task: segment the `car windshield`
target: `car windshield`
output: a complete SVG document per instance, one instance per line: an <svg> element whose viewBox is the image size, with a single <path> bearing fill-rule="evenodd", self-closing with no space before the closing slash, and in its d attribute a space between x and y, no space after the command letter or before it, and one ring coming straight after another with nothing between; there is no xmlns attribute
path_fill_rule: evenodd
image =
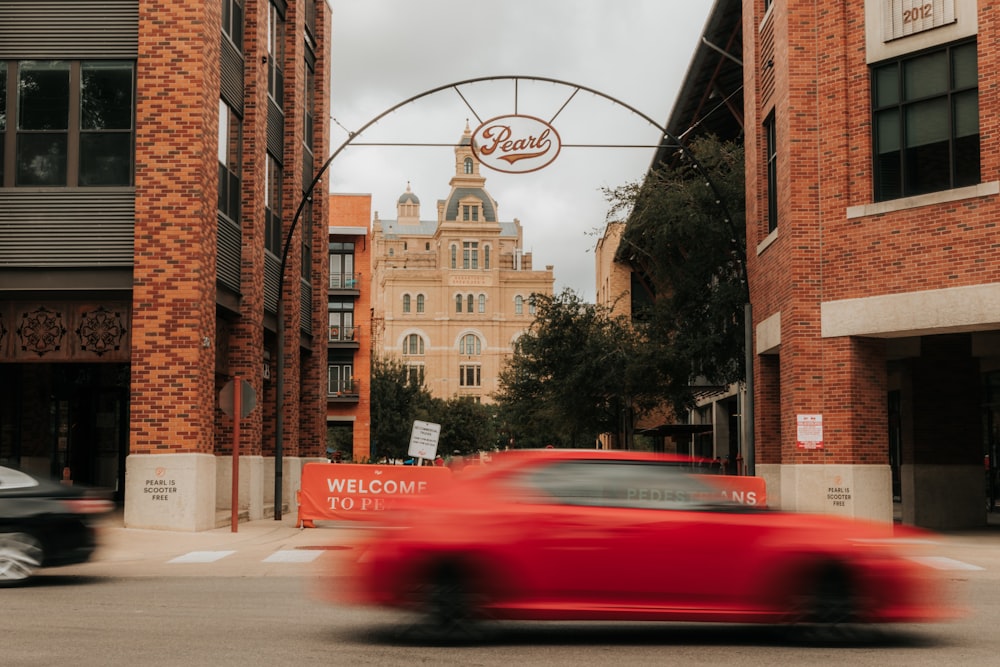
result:
<svg viewBox="0 0 1000 667"><path fill-rule="evenodd" d="M723 495L691 474L688 467L677 463L589 460L559 462L539 467L526 472L515 482L523 501L575 505L621 507L655 509L694 509L708 505L728 504Z"/></svg>
<svg viewBox="0 0 1000 667"><path fill-rule="evenodd" d="M0 490L27 488L38 486L38 482L29 475L18 470L0 466Z"/></svg>

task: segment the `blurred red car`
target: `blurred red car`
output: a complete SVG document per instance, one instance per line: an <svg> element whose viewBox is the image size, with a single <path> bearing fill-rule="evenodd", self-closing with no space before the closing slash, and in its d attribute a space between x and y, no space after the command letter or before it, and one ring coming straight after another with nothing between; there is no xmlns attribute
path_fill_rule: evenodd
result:
<svg viewBox="0 0 1000 667"><path fill-rule="evenodd" d="M686 459L638 452L552 449L501 453L490 464L460 473L447 490L410 500L387 514L385 524L371 530L339 563L330 595L335 601L419 611L434 628L460 631L482 619L674 621L795 624L829 627L844 624L932 621L951 616L931 569L905 557L906 541L893 536L893 526L763 509L729 502Z"/></svg>

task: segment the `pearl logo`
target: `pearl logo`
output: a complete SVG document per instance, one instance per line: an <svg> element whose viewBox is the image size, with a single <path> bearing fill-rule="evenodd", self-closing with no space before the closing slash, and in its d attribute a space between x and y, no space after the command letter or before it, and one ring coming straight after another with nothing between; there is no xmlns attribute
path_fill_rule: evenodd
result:
<svg viewBox="0 0 1000 667"><path fill-rule="evenodd" d="M490 169L507 173L527 173L544 168L555 160L561 149L561 142L557 131L551 125L535 117L517 114L496 117L481 124L472 135L472 149L479 162Z"/></svg>

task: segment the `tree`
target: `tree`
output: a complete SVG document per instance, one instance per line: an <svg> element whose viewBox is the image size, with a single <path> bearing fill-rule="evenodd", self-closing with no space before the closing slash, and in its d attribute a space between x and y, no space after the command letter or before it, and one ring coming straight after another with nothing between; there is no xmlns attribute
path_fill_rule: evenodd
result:
<svg viewBox="0 0 1000 667"><path fill-rule="evenodd" d="M384 458L391 460L403 458L407 453L413 420L423 419L430 413L433 399L428 391L421 385L414 383L404 363L392 358L380 358L372 360L371 385L371 455L373 460Z"/></svg>
<svg viewBox="0 0 1000 667"><path fill-rule="evenodd" d="M599 433L620 433L628 448L635 416L662 402L662 379L652 363L643 334L624 319L613 317L607 308L583 302L573 291L567 289L557 296L533 295L538 314L529 329L516 341L513 353L500 373L500 388L495 396L500 405L501 431L518 446L593 446Z"/></svg>
<svg viewBox="0 0 1000 667"><path fill-rule="evenodd" d="M616 259L631 266L647 290L652 304L647 312L633 314L648 324L647 335L659 373L671 378L666 398L680 411L692 404L691 381L701 375L711 384L724 385L745 379L744 330L744 305L749 301L745 269L744 151L741 144L704 137L691 142L687 152L680 151L675 162L657 167L643 181L604 191L611 205L609 220L629 212Z"/></svg>
<svg viewBox="0 0 1000 667"><path fill-rule="evenodd" d="M501 444L498 437L496 410L494 406L482 404L468 397L456 396L446 400L433 399L433 413L428 420L440 424L441 428L438 447L438 453L445 457L456 453L463 456L497 449Z"/></svg>

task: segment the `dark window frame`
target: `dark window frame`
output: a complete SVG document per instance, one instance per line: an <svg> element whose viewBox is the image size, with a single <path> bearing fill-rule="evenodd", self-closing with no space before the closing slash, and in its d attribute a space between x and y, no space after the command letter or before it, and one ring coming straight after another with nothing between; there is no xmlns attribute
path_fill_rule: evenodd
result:
<svg viewBox="0 0 1000 667"><path fill-rule="evenodd" d="M978 56L976 39L971 39L907 54L871 65L873 199L884 201L975 185L981 182L981 156L978 93ZM936 64L946 73L947 83L939 90L918 90L929 87L935 78L921 74L920 65L932 67ZM910 145L920 132L946 127L945 137ZM961 118L975 117L975 132L962 134ZM927 122L943 112L948 123ZM971 72L958 67L971 64ZM973 59L963 61L962 57L971 55ZM969 113L974 104L974 114Z"/></svg>
<svg viewBox="0 0 1000 667"><path fill-rule="evenodd" d="M133 187L135 173L136 62L126 59L39 60L26 59L0 61L2 93L0 102L0 187L77 189ZM32 71L38 75L57 74L63 81L47 77L55 86L45 101L24 96L23 90L37 91L39 87L22 85L22 81ZM52 92L57 92L64 112L53 113ZM41 162L29 158L33 151L43 150L48 159ZM45 113L39 114L34 111L44 107ZM48 165L45 173L39 165Z"/></svg>

